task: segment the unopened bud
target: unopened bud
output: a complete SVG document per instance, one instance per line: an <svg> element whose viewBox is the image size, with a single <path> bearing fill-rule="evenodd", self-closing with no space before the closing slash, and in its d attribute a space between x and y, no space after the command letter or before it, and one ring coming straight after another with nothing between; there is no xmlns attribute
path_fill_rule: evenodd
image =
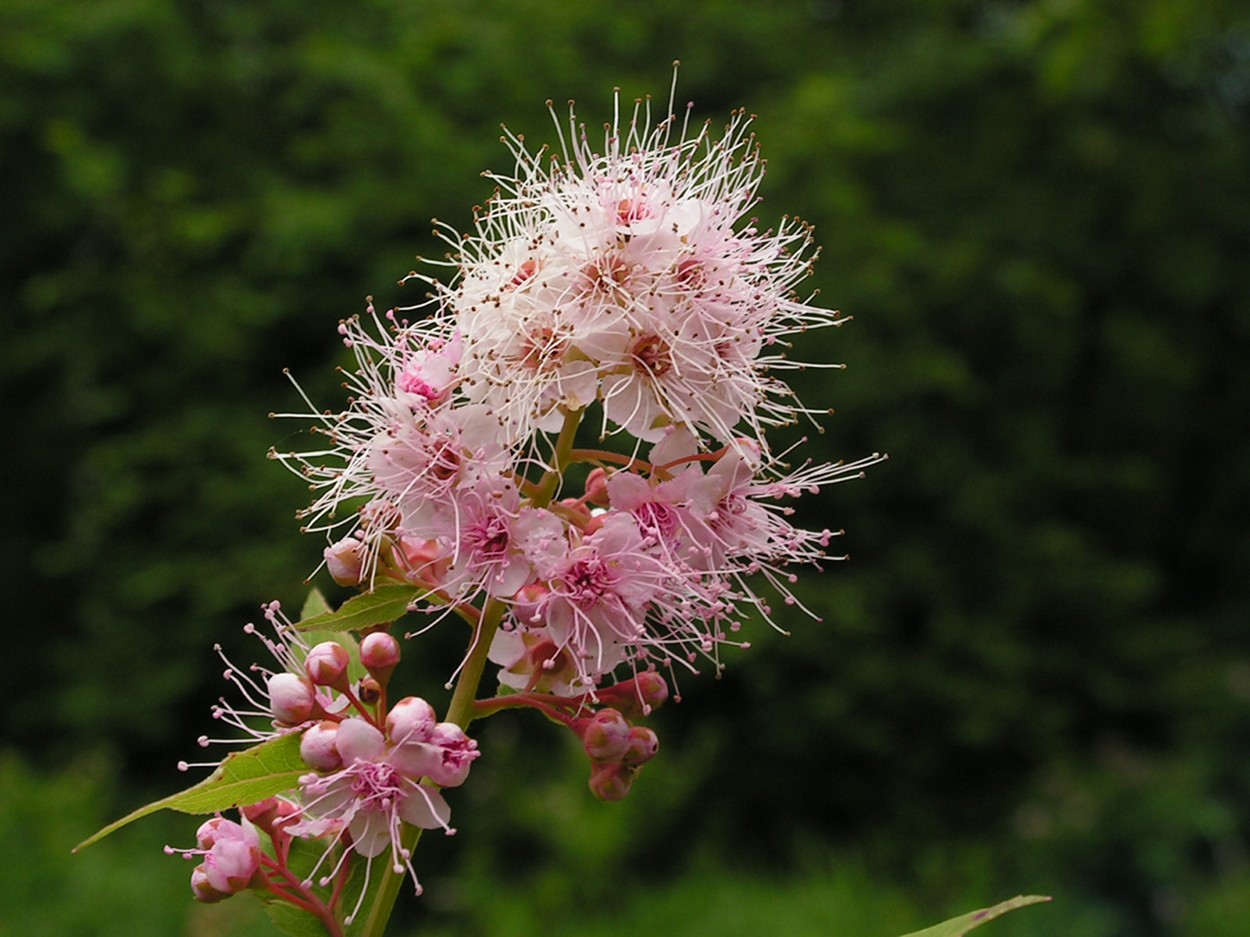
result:
<svg viewBox="0 0 1250 937"><path fill-rule="evenodd" d="M663 705L669 697L669 688L666 681L662 675L655 671L645 671L638 674L635 678L638 694L642 701L646 712L656 709Z"/></svg>
<svg viewBox="0 0 1250 937"><path fill-rule="evenodd" d="M350 664L350 655L343 646L333 641L327 641L314 646L309 652L305 661L305 670L312 683L319 686L327 686L343 690L347 688L346 672Z"/></svg>
<svg viewBox="0 0 1250 937"><path fill-rule="evenodd" d="M602 466L597 466L590 471L587 477L585 485L585 494L588 501L595 504L605 506L609 505L609 498L607 482L608 478L608 473Z"/></svg>
<svg viewBox="0 0 1250 937"><path fill-rule="evenodd" d="M406 742L424 742L428 740L437 721L437 716L432 706L422 698L410 696L400 700L392 707L386 718L385 727L387 737L395 744L402 744Z"/></svg>
<svg viewBox="0 0 1250 937"><path fill-rule="evenodd" d="M605 801L618 801L623 799L629 794L635 770L620 763L611 763L594 766L589 782L590 789L595 796Z"/></svg>
<svg viewBox="0 0 1250 937"><path fill-rule="evenodd" d="M260 866L259 840L255 831L235 825L241 835L234 835L229 838L220 838L209 851L204 862L205 876L209 885L219 893L232 894L247 888Z"/></svg>
<svg viewBox="0 0 1250 937"><path fill-rule="evenodd" d="M513 613L518 621L527 626L533 626L541 622L543 608L550 591L545 585L538 583L531 583L518 590L514 597L513 604Z"/></svg>
<svg viewBox="0 0 1250 937"><path fill-rule="evenodd" d="M194 899L203 903L214 903L229 897L229 894L218 891L209 883L206 869L204 864L199 864L192 870L190 883Z"/></svg>
<svg viewBox="0 0 1250 937"><path fill-rule="evenodd" d="M630 729L629 736L629 746L621 760L627 766L635 768L649 761L658 753L659 745L659 739L655 732L649 728L641 726L635 726Z"/></svg>
<svg viewBox="0 0 1250 937"><path fill-rule="evenodd" d="M278 723L290 726L299 725L310 718L316 703L315 692L308 679L288 672L274 674L268 681L268 690L273 716Z"/></svg>
<svg viewBox="0 0 1250 937"><path fill-rule="evenodd" d="M599 690L599 699L606 704L616 707L629 718L648 715L668 699L669 691L667 683L662 675L655 671L642 671L629 680Z"/></svg>
<svg viewBox="0 0 1250 937"><path fill-rule="evenodd" d="M607 708L597 712L584 724L579 733L586 751L590 758L596 762L603 763L619 761L629 749L630 743L629 737L630 727L624 716L616 709Z"/></svg>
<svg viewBox="0 0 1250 937"><path fill-rule="evenodd" d="M360 681L357 690L357 696L361 703L371 705L377 702L381 698L382 692L382 687L378 680L371 676L366 676Z"/></svg>
<svg viewBox="0 0 1250 937"><path fill-rule="evenodd" d="M202 850L211 849L217 841L220 830L224 824L233 822L219 816L215 816L204 822L197 830L196 836L197 846Z"/></svg>
<svg viewBox="0 0 1250 937"><path fill-rule="evenodd" d="M382 631L377 631L364 636L360 646L361 660L366 669L381 683L385 683L400 660L401 652L399 641L389 633Z"/></svg>
<svg viewBox="0 0 1250 937"><path fill-rule="evenodd" d="M280 801L278 797L270 797L253 804L244 805L239 808L242 815L250 822L263 829L269 826L277 814Z"/></svg>
<svg viewBox="0 0 1250 937"><path fill-rule="evenodd" d="M319 771L332 771L341 766L342 760L335 743L339 725L337 722L326 720L305 730L300 739L300 756L313 769Z"/></svg>
<svg viewBox="0 0 1250 937"><path fill-rule="evenodd" d="M363 575L364 547L360 541L352 537L348 537L326 548L323 555L325 559L328 572L336 583L343 586L355 586L361 583Z"/></svg>

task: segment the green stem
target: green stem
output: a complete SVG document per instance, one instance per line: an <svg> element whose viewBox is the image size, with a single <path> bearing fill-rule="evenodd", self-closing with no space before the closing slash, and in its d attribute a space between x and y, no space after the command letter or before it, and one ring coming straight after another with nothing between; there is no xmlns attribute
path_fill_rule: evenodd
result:
<svg viewBox="0 0 1250 937"><path fill-rule="evenodd" d="M466 729L475 715L473 707L487 660L490 644L505 609L504 604L492 597L487 603L475 625L468 654L460 671L447 713L447 720ZM382 937L406 873L396 873L388 862L379 886L365 913L352 928L355 937ZM414 850L422 832L420 828L404 824L400 846L410 851Z"/></svg>
<svg viewBox="0 0 1250 937"><path fill-rule="evenodd" d="M564 468L569 464L577 430L585 410L565 411L564 421L553 452L551 468L544 476L531 499L533 506L542 508L547 507L558 490Z"/></svg>
<svg viewBox="0 0 1250 937"><path fill-rule="evenodd" d="M474 706L494 634L505 612L505 604L491 597L473 624L473 633L468 653L458 676L446 717L447 721L466 729L476 716ZM382 879L374 896L364 913L351 928L353 937L382 937L405 875L395 872L391 864L386 862ZM569 462L577 429L584 411L567 412L553 452L551 468L538 485L531 501L536 507L547 507L558 490L563 468ZM422 832L420 828L404 825L400 847L413 851Z"/></svg>
<svg viewBox="0 0 1250 937"><path fill-rule="evenodd" d="M406 873L396 873L388 860L384 864L385 871L377 891L362 917L358 917L351 927L351 932L357 937L382 937L391 914L401 886L405 879ZM423 831L420 827L403 824L400 848L408 850L410 854L414 850Z"/></svg>

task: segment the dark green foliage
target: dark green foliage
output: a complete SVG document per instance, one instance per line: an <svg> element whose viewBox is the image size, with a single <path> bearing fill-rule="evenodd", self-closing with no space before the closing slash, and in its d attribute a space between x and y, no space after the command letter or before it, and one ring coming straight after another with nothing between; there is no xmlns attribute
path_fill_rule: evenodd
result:
<svg viewBox="0 0 1250 937"><path fill-rule="evenodd" d="M10 0L0 8L0 293L6 300L0 371L7 414L9 636L27 653L12 655L3 736L54 762L70 750L116 746L134 778L186 755L208 723L204 702L221 691L211 643L250 660L240 628L275 593L296 610L321 544L295 533L303 486L263 455L300 425L264 415L302 407L280 370L289 366L318 405L337 407L335 323L375 294L382 306L420 302L419 290L393 286L421 253L439 255L430 217L464 228L489 190L479 170L508 168L498 121L536 141L552 139L543 100L575 97L591 129L609 112L611 87L667 100L670 60L684 60L677 98L716 123L738 104L754 111L769 168L761 221L794 211L815 223L824 251L815 276L826 302L856 316L846 328L806 339L798 357L849 362L849 371L799 374L804 400L839 409L808 447L813 459L889 451L891 461L807 507L812 523L844 528L854 561L808 577L800 593L825 623L786 614L786 640L760 627L720 684L692 678L662 722L664 752L639 787L680 766L684 779L620 840L617 859L671 872L688 861L688 843L784 863L805 840L862 843L881 867L906 868L920 842L996 838L1011 889L1091 890L1126 934L1162 932L1200 882L1245 880L1250 735L1250 536L1250 223L1250 23L1231 1L927 2L629 3L186 2L151 0ZM494 798L459 819L481 868L504 867L485 831L526 820L498 780ZM420 653L439 682L457 661L459 634L437 634ZM541 740L496 757L537 779L548 767L522 763ZM537 831L523 848L563 854Z"/></svg>

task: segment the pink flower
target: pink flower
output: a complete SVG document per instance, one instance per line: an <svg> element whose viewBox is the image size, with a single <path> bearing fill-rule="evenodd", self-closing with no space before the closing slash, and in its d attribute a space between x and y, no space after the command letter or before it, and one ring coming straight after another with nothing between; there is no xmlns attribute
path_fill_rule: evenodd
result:
<svg viewBox="0 0 1250 937"><path fill-rule="evenodd" d="M341 720L330 737L342 766L325 774L310 773L300 778L301 812L282 828L289 834L300 838L344 834L349 845L340 862L353 852L370 861L388 851L395 872L409 871L419 894L420 890L409 850L401 844L404 823L428 830L441 827L450 835L450 809L437 786L456 786L463 782L479 753L475 742L454 725L433 722L433 710L423 701L411 696L397 703L385 722L386 734L366 719L353 717ZM334 877L332 872L322 878L323 883ZM317 867L331 854L328 849Z"/></svg>

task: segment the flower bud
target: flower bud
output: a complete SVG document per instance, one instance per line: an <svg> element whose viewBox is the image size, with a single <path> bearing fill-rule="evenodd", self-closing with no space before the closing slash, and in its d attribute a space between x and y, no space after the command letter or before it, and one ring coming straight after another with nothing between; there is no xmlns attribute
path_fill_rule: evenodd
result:
<svg viewBox="0 0 1250 937"><path fill-rule="evenodd" d="M372 705L376 703L380 700L382 693L382 689L381 685L377 679L371 676L366 676L360 680L357 690L357 696L360 702L366 705Z"/></svg>
<svg viewBox="0 0 1250 937"><path fill-rule="evenodd" d="M585 492L587 500L592 503L606 507L609 503L608 487L607 485L608 473L602 466L597 466L588 473L585 485Z"/></svg>
<svg viewBox="0 0 1250 937"><path fill-rule="evenodd" d="M400 660L401 650L398 640L387 632L379 631L366 635L361 642L361 659L364 666L379 682L384 684Z"/></svg>
<svg viewBox="0 0 1250 937"><path fill-rule="evenodd" d="M233 822L219 816L215 816L204 822L197 830L196 836L197 846L202 850L210 850L217 841L220 829L223 825Z"/></svg>
<svg viewBox="0 0 1250 937"><path fill-rule="evenodd" d="M206 881L215 891L228 895L246 889L260 866L259 840L255 831L234 824L235 828L242 835L233 835L229 838L220 837L208 853L203 864Z"/></svg>
<svg viewBox="0 0 1250 937"><path fill-rule="evenodd" d="M310 718L316 703L315 692L308 679L288 672L274 674L268 681L268 690L272 712L275 720L281 724L290 726L299 725Z"/></svg>
<svg viewBox="0 0 1250 937"><path fill-rule="evenodd" d="M229 896L229 894L220 892L213 888L209 882L205 865L201 863L192 870L190 883L194 899L203 903L214 903L220 901Z"/></svg>
<svg viewBox="0 0 1250 937"><path fill-rule="evenodd" d="M437 721L436 713L431 705L421 698L411 696L400 700L392 707L386 718L385 727L387 737L395 744L402 744L408 742L424 742L429 740L433 729Z"/></svg>
<svg viewBox="0 0 1250 937"><path fill-rule="evenodd" d="M543 607L550 591L546 586L540 583L531 583L518 590L514 597L513 604L513 613L518 621L527 626L532 626L541 622L542 618Z"/></svg>
<svg viewBox="0 0 1250 937"><path fill-rule="evenodd" d="M475 741L467 737L463 729L453 723L444 722L436 724L431 731L429 743L442 749L442 760L428 772L429 778L441 787L456 787L462 784L467 777L471 764L480 754Z"/></svg>
<svg viewBox="0 0 1250 937"><path fill-rule="evenodd" d="M342 760L335 744L339 723L330 720L326 720L305 730L300 739L300 756L313 769L319 771L331 771L341 767Z"/></svg>
<svg viewBox="0 0 1250 937"><path fill-rule="evenodd" d="M586 751L592 760L599 763L618 762L628 750L630 745L629 735L630 727L624 716L616 709L606 708L595 713L579 730Z"/></svg>
<svg viewBox="0 0 1250 937"><path fill-rule="evenodd" d="M635 726L630 729L628 738L629 746L621 760L627 766L634 768L638 767L650 760L658 753L659 743L657 734L647 727Z"/></svg>
<svg viewBox="0 0 1250 937"><path fill-rule="evenodd" d="M620 763L599 764L593 769L589 783L590 789L595 796L605 801L618 801L629 795L635 770Z"/></svg>
<svg viewBox="0 0 1250 937"><path fill-rule="evenodd" d="M653 710L663 705L669 697L669 689L666 681L662 675L656 671L645 671L638 674L635 678L638 693L643 702L644 713L648 714Z"/></svg>
<svg viewBox="0 0 1250 937"><path fill-rule="evenodd" d="M350 664L350 655L343 646L333 641L327 641L314 646L309 652L305 661L305 670L312 683L318 686L327 686L343 690L347 688L346 672Z"/></svg>
<svg viewBox="0 0 1250 937"><path fill-rule="evenodd" d="M299 806L288 800L277 797L271 797L250 805L244 805L239 808L243 816L256 827L272 838L284 835L282 824L287 818L300 812Z"/></svg>
<svg viewBox="0 0 1250 937"><path fill-rule="evenodd" d="M323 550L327 568L333 580L338 584L344 586L355 586L361 583L363 575L364 548L362 543L353 537L349 537L335 543Z"/></svg>
<svg viewBox="0 0 1250 937"><path fill-rule="evenodd" d="M669 692L667 683L662 675L655 671L642 671L632 679L598 690L599 699L604 703L617 708L628 718L648 715L667 700Z"/></svg>

